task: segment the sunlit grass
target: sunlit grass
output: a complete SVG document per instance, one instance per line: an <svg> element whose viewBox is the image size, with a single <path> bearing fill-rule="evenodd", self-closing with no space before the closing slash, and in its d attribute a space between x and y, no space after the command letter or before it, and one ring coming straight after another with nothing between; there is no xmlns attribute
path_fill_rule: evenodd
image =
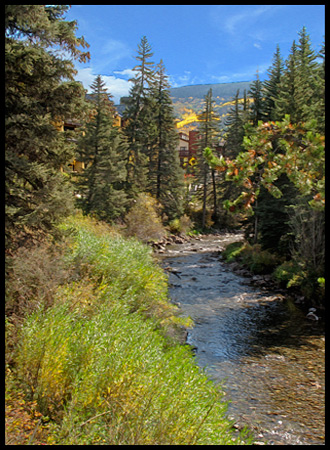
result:
<svg viewBox="0 0 330 450"><path fill-rule="evenodd" d="M197 366L188 347L175 343L167 337L167 327L180 321L176 307L168 301L167 277L153 259L149 248L137 241L124 239L109 230L94 233L96 225L80 218L66 225L75 229L68 246L67 262L76 266L72 280L59 288L53 306L46 308L40 307L27 318L20 333L17 358L18 377L31 399L37 402L39 410L54 421L48 443L73 445L90 444L237 444L252 443L249 438L233 435L231 423L225 416L227 406L222 393Z"/></svg>

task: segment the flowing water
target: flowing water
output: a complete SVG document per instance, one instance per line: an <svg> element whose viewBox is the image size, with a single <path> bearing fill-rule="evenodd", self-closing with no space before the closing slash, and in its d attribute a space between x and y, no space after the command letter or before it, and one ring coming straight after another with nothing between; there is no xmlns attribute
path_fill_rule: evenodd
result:
<svg viewBox="0 0 330 450"><path fill-rule="evenodd" d="M324 328L321 320L313 322L306 318L306 312L302 312L291 300L265 289L251 286L248 279L233 273L228 265L221 261L220 250L229 243L240 239L239 235L223 234L215 236L204 237L198 241L168 246L165 253L161 257L163 266L169 271L170 293L172 301L180 305L182 315L191 317L196 325L188 331L187 342L195 348L197 363L206 370L211 379L222 384L229 402L228 415L234 419L238 428L245 425L252 429L256 440L260 443L292 445L303 444L324 444L324 353L325 349Z"/></svg>

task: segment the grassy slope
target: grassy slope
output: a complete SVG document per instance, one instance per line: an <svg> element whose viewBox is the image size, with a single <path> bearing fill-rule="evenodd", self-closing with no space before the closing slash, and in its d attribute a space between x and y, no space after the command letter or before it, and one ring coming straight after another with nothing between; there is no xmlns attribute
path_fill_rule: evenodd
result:
<svg viewBox="0 0 330 450"><path fill-rule="evenodd" d="M166 336L180 321L175 307L168 302L166 275L153 261L150 249L137 241L125 239L106 230L89 219L75 218L65 225L76 231L70 241L66 259L72 271L71 280L58 288L53 304L46 309L41 306L25 320L19 337L16 358L19 382L44 416L49 416L53 424L49 428L48 444L239 444L252 443L243 435L233 435L231 424L225 416L226 408L221 392L196 365L187 347L177 344Z"/></svg>

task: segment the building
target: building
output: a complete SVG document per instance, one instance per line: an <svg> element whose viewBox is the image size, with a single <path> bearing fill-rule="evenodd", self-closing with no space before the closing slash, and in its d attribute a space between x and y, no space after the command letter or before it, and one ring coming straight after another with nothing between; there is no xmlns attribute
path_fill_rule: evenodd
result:
<svg viewBox="0 0 330 450"><path fill-rule="evenodd" d="M178 150L181 166L189 156L189 137L186 133L180 132L179 133L179 137Z"/></svg>

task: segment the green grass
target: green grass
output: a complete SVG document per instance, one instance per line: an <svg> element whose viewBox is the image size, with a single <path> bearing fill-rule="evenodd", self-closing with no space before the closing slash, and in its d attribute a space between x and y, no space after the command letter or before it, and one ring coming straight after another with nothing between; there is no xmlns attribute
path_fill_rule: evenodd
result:
<svg viewBox="0 0 330 450"><path fill-rule="evenodd" d="M90 220L81 218L72 219L65 226L74 231L70 240L66 257L67 264L75 266L71 281L59 287L52 306L47 308L40 306L25 320L19 336L16 357L18 377L30 399L37 402L39 410L52 420L48 443L69 445L126 444L251 444L252 440L245 432L233 434L232 424L226 417L227 404L223 399L223 393L197 366L189 349L176 343L167 336L180 320L177 308L168 301L167 277L153 259L149 248L137 241L124 239Z"/></svg>

